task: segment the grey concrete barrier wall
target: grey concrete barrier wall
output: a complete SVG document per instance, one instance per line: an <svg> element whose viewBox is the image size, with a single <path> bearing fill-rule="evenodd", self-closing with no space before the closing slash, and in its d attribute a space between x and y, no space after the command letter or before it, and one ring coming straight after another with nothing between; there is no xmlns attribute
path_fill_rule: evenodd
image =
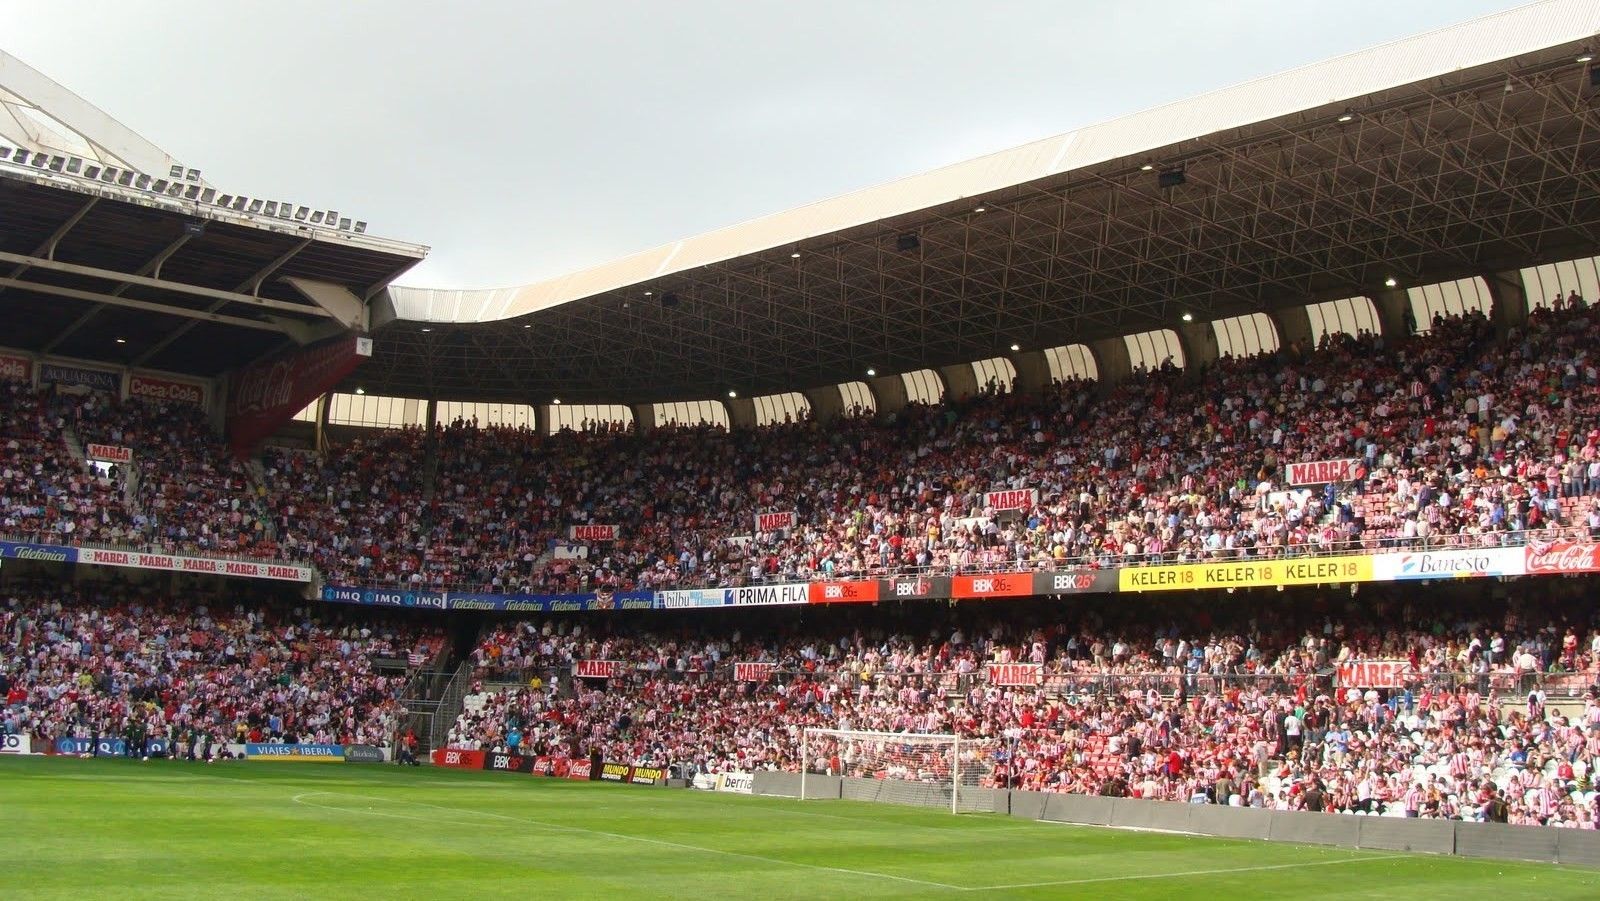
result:
<svg viewBox="0 0 1600 901"><path fill-rule="evenodd" d="M1155 829L1184 832L1191 831L1189 820L1193 806L1185 803L1162 801L1147 801L1118 798L1113 801L1110 820L1112 826L1128 828Z"/></svg>
<svg viewBox="0 0 1600 901"><path fill-rule="evenodd" d="M1462 856L1541 861L1557 861L1557 845L1559 829L1501 824L1460 822L1456 824L1455 853Z"/></svg>
<svg viewBox="0 0 1600 901"><path fill-rule="evenodd" d="M1411 819L1376 816L1355 817L1358 823L1358 847L1365 849L1451 854L1455 853L1455 821Z"/></svg>
<svg viewBox="0 0 1600 901"><path fill-rule="evenodd" d="M962 809L1003 814L1009 814L1012 793L1006 790L963 786L960 792Z"/></svg>
<svg viewBox="0 0 1600 901"><path fill-rule="evenodd" d="M1190 831L1203 834L1231 838L1265 840L1271 833L1272 811L1248 808L1237 808L1213 805L1191 805L1190 821ZM1134 800L1125 803L1140 803Z"/></svg>
<svg viewBox="0 0 1600 901"><path fill-rule="evenodd" d="M1359 828L1359 818L1355 816L1304 812L1275 812L1270 822L1268 840L1327 845L1349 848L1358 848Z"/></svg>
<svg viewBox="0 0 1600 901"><path fill-rule="evenodd" d="M752 790L754 794L799 798L801 783L801 775L797 773L765 771L758 771L753 774ZM825 777L810 777L820 779Z"/></svg>
<svg viewBox="0 0 1600 901"><path fill-rule="evenodd" d="M1064 794L1048 794L1046 800L1043 819L1061 822L1089 825L1110 825L1114 798L1099 796Z"/></svg>
<svg viewBox="0 0 1600 901"><path fill-rule="evenodd" d="M1043 793L1024 791L1011 791L1010 796L1010 814L1014 817L1033 820L1044 819L1045 804L1049 796Z"/></svg>
<svg viewBox="0 0 1600 901"><path fill-rule="evenodd" d="M1590 867L1600 867L1600 831L1584 831L1568 829L1557 830L1557 859L1562 863Z"/></svg>

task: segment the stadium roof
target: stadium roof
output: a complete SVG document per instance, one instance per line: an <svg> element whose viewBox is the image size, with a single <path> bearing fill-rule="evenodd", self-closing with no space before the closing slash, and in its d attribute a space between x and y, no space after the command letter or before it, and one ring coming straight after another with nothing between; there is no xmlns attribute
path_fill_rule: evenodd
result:
<svg viewBox="0 0 1600 901"><path fill-rule="evenodd" d="M7 54L0 52L0 301L6 314L0 344L33 352L213 377L286 347L368 326L368 301L424 256L425 248L363 234L365 226L333 212L218 193L201 176L86 101Z"/></svg>
<svg viewBox="0 0 1600 901"><path fill-rule="evenodd" d="M643 402L773 393L858 379L869 368L891 373L1003 355L1013 342L1033 350L1173 325L1183 311L1203 320L1373 292L1390 276L1410 286L1600 252L1600 136L1586 56L1600 26L1600 6L1588 0L1549 0L1194 98L885 185L694 237L547 282L497 291L393 289L381 298L376 358L350 381L377 393L470 400ZM1161 187L1161 174L1182 171L1182 185Z"/></svg>

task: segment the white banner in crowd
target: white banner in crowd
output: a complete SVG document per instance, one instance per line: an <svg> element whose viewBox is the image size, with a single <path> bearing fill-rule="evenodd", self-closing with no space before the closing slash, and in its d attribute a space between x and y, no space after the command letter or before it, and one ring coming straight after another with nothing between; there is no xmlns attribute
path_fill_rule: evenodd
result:
<svg viewBox="0 0 1600 901"><path fill-rule="evenodd" d="M753 794L753 774L738 772L720 774L717 778L717 791L745 794Z"/></svg>
<svg viewBox="0 0 1600 901"><path fill-rule="evenodd" d="M1301 462L1287 464L1287 484L1292 485L1307 485L1349 481L1356 478L1356 473L1361 464L1361 460L1356 458Z"/></svg>
<svg viewBox="0 0 1600 901"><path fill-rule="evenodd" d="M796 526L796 514L792 511L782 511L780 512L765 512L756 514L756 532L772 532L789 530Z"/></svg>
<svg viewBox="0 0 1600 901"><path fill-rule="evenodd" d="M1026 509L1037 505L1039 492L1035 489L1007 489L987 492L984 496L984 507L997 512Z"/></svg>
<svg viewBox="0 0 1600 901"><path fill-rule="evenodd" d="M311 567L296 564L255 561L224 560L138 552L80 548L76 554L79 563L149 569L302 582L310 582L312 575Z"/></svg>

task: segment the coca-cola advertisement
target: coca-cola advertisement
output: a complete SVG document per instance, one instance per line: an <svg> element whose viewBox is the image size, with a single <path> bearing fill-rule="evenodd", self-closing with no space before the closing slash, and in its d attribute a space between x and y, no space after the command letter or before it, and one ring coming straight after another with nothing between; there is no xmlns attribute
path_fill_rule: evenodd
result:
<svg viewBox="0 0 1600 901"><path fill-rule="evenodd" d="M334 387L373 354L371 338L346 336L281 355L232 374L227 409L227 430L234 452L244 457L265 438L274 433L317 397Z"/></svg>
<svg viewBox="0 0 1600 901"><path fill-rule="evenodd" d="M1531 543L1524 548L1526 573L1531 574L1554 574L1600 572L1600 543L1554 541Z"/></svg>
<svg viewBox="0 0 1600 901"><path fill-rule="evenodd" d="M206 390L204 386L193 383L137 373L132 373L129 378L128 389L130 397L158 400L169 400L204 407L206 403Z"/></svg>
<svg viewBox="0 0 1600 901"><path fill-rule="evenodd" d="M10 354L0 354L0 380L31 382L32 378L32 362L29 358Z"/></svg>

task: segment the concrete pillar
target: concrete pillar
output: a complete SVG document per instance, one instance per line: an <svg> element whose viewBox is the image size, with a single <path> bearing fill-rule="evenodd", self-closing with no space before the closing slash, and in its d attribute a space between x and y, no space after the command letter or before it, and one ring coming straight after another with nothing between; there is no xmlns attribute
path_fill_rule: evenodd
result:
<svg viewBox="0 0 1600 901"><path fill-rule="evenodd" d="M946 402L958 402L975 396L983 386L978 384L976 374L970 363L939 367L936 371L943 381L945 388Z"/></svg>
<svg viewBox="0 0 1600 901"><path fill-rule="evenodd" d="M1481 274L1492 298L1492 306L1489 315L1498 335L1505 337L1511 330L1525 327L1528 317L1528 300L1520 270Z"/></svg>
<svg viewBox="0 0 1600 901"><path fill-rule="evenodd" d="M825 386L820 388L809 389L803 392L810 406L812 418L819 423L829 423L839 418L843 411L843 398L837 386Z"/></svg>
<svg viewBox="0 0 1600 901"><path fill-rule="evenodd" d="M1088 345L1094 357L1098 374L1098 382L1102 389L1108 389L1127 381L1132 373L1131 360L1125 339L1120 336L1095 341Z"/></svg>
<svg viewBox="0 0 1600 901"><path fill-rule="evenodd" d="M1408 292L1403 288L1382 288L1372 294L1370 298L1376 310L1383 336L1390 340L1398 340L1414 333L1416 324L1411 316L1412 306Z"/></svg>
<svg viewBox="0 0 1600 901"><path fill-rule="evenodd" d="M1277 331L1281 349L1288 352L1293 356L1304 356L1315 349L1315 343L1308 311L1304 304L1272 310L1269 315Z"/></svg>
<svg viewBox="0 0 1600 901"><path fill-rule="evenodd" d="M1051 382L1052 378L1048 361L1043 351L1027 351L1010 354L1010 359L1016 370L1015 391L1020 394L1041 395Z"/></svg>
<svg viewBox="0 0 1600 901"><path fill-rule="evenodd" d="M328 421L331 408L332 392L321 395L317 414L315 434L315 447L318 452L325 452L327 448L327 435Z"/></svg>
<svg viewBox="0 0 1600 901"><path fill-rule="evenodd" d="M873 396L878 416L886 416L896 414L905 408L907 401L907 392L903 378L898 375L871 377L867 383Z"/></svg>
<svg viewBox="0 0 1600 901"><path fill-rule="evenodd" d="M425 429L431 429L437 427L437 400L434 398L428 398L425 403L423 419Z"/></svg>
<svg viewBox="0 0 1600 901"><path fill-rule="evenodd" d="M1174 330L1183 353L1186 377L1193 379L1198 377L1218 360L1219 351L1215 330L1210 322L1182 322Z"/></svg>
<svg viewBox="0 0 1600 901"><path fill-rule="evenodd" d="M756 413L753 400L742 397L724 399L724 406L728 413L730 428L754 428L756 424Z"/></svg>
<svg viewBox="0 0 1600 901"><path fill-rule="evenodd" d="M639 435L647 434L655 428L654 406L650 404L636 404L629 406L634 418L635 429Z"/></svg>
<svg viewBox="0 0 1600 901"><path fill-rule="evenodd" d="M534 412L534 427L537 435L546 435L550 433L550 424L552 419L551 410L552 405L535 404L533 408Z"/></svg>

